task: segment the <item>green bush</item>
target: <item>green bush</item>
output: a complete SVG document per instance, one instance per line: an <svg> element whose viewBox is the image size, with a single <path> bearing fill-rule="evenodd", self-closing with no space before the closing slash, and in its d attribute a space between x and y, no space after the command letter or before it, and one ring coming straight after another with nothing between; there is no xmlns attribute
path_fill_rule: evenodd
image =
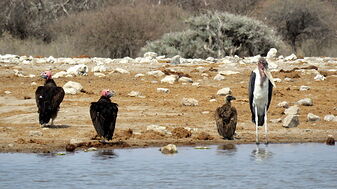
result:
<svg viewBox="0 0 337 189"><path fill-rule="evenodd" d="M272 29L265 25L261 22L247 17L234 15L233 14L216 12L214 13L209 12L200 16L193 17L187 20L189 30L182 32L166 34L160 39L156 41L148 43L142 50L142 52L153 51L163 55L171 56L178 55L188 58L223 57L228 55L251 56L260 54L262 55L266 55L270 48L282 48L283 44L282 42Z"/></svg>

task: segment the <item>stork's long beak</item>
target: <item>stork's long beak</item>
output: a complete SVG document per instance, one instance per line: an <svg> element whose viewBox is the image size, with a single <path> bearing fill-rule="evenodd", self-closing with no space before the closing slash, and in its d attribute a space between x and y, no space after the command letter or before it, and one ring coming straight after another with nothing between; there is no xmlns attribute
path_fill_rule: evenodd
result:
<svg viewBox="0 0 337 189"><path fill-rule="evenodd" d="M276 87L276 85L274 81L274 79L272 75L268 69L264 69L264 72L267 77L270 81L272 83L273 87Z"/></svg>

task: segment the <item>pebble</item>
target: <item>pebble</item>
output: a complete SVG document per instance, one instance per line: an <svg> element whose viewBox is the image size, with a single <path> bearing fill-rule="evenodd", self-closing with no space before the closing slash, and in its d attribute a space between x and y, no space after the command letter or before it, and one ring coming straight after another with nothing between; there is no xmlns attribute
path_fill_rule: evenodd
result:
<svg viewBox="0 0 337 189"><path fill-rule="evenodd" d="M313 106L313 100L310 98L306 98L299 100L297 103L297 104L305 106Z"/></svg>
<svg viewBox="0 0 337 189"><path fill-rule="evenodd" d="M182 103L182 105L187 106L198 106L198 100L197 100L193 98L183 98Z"/></svg>
<svg viewBox="0 0 337 189"><path fill-rule="evenodd" d="M222 96L230 95L231 93L231 89L227 87L225 88L223 88L217 91L217 95Z"/></svg>
<svg viewBox="0 0 337 189"><path fill-rule="evenodd" d="M281 101L283 102L278 103L277 107L288 108L289 108L289 105L287 101Z"/></svg>
<svg viewBox="0 0 337 189"><path fill-rule="evenodd" d="M319 121L320 119L320 117L312 113L309 113L307 116L307 120L310 121Z"/></svg>
<svg viewBox="0 0 337 189"><path fill-rule="evenodd" d="M290 128L297 127L299 124L299 116L297 115L287 115L283 120L283 122L282 126L286 128Z"/></svg>
<svg viewBox="0 0 337 189"><path fill-rule="evenodd" d="M168 145L161 147L160 150L163 154L173 154L178 152L177 149L176 145L172 144L168 144Z"/></svg>

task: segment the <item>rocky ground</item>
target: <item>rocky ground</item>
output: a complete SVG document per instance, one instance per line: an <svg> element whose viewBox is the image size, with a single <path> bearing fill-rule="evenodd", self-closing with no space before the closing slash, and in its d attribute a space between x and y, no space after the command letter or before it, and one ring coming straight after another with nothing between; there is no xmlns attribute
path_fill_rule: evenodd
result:
<svg viewBox="0 0 337 189"><path fill-rule="evenodd" d="M134 59L127 58L115 60L82 57L70 59L40 58L9 56L0 58L0 152L46 152L64 150L66 145L70 143L75 144L79 150L91 147L112 148L160 146L172 143L178 145L202 145L228 143L250 143L255 142L255 126L251 122L247 90L250 72L255 68L256 57L243 58L229 57L223 59L189 60L178 58L168 59L151 55L144 58ZM270 61L277 87L274 92L269 112L269 138L272 143L307 142L324 142L329 135L337 136L337 58L322 57L297 59L296 57L280 57ZM50 69L55 73L62 71L59 78L54 78L58 85L62 86L69 81L79 82L83 87L83 91L72 95L67 93L63 102L54 126L41 128L38 122L38 117L34 94L37 87L43 84L43 80L37 76L42 72ZM111 99L120 105L115 133L112 142L106 144L99 143L89 115L89 109L90 103L99 99L99 92L106 88L115 91L116 95ZM217 94L219 90L228 86L237 100L232 103L238 110L238 122L235 139L231 141L222 139L217 132L214 119L214 110L224 102L224 97ZM282 122L286 116L284 112L287 106L296 105L298 101L309 97L312 101L312 105L304 105L298 104L299 110L292 114L298 114L299 124L294 127L286 128L287 124ZM76 64L83 64L87 67L79 73L67 73L67 69L72 67ZM183 105L183 98L193 98L194 106ZM174 84L167 83L161 80L170 75L179 75L173 77ZM260 128L260 138L264 140L263 128ZM317 120L311 114L318 116ZM310 120L307 119L310 112ZM279 104L284 101L288 103Z"/></svg>

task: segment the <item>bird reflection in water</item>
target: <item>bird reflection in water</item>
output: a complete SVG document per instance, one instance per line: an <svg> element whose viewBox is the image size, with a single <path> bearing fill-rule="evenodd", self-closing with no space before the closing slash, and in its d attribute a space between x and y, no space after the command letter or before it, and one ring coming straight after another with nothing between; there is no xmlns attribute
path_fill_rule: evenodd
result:
<svg viewBox="0 0 337 189"><path fill-rule="evenodd" d="M267 146L264 148L259 145L256 145L256 148L253 150L252 151L251 155L252 159L254 159L256 161L263 161L268 159L272 157L273 155L273 154L270 150L269 152Z"/></svg>
<svg viewBox="0 0 337 189"><path fill-rule="evenodd" d="M119 156L115 153L114 152L113 150L100 150L95 153L95 157L101 159L101 160L105 160L115 158Z"/></svg>
<svg viewBox="0 0 337 189"><path fill-rule="evenodd" d="M223 145L219 145L217 148L217 153L226 155L230 155L230 156L234 155L237 150L236 146L234 145L236 144L221 144Z"/></svg>

